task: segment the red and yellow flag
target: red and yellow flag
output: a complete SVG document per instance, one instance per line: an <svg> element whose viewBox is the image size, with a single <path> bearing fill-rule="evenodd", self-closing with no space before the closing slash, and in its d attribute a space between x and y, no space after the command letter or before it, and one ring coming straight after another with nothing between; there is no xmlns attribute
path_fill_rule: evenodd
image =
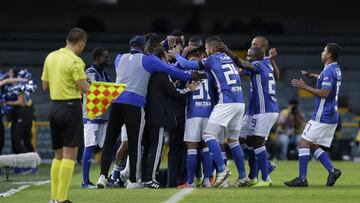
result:
<svg viewBox="0 0 360 203"><path fill-rule="evenodd" d="M91 82L91 86L86 94L86 109L88 118L91 120L98 116L99 116L106 112L108 108L114 99L115 99L123 92L127 85L123 84L119 84L106 82Z"/></svg>

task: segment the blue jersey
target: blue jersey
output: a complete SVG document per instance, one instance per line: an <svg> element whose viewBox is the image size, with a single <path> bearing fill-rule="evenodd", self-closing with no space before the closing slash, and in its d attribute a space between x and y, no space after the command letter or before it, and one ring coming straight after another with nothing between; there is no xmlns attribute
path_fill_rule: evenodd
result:
<svg viewBox="0 0 360 203"><path fill-rule="evenodd" d="M208 84L212 82L211 76L209 79L205 79L201 80L201 85L200 83L192 94L188 96L187 101L187 118L200 117L204 118L208 118L210 116L212 109L214 105L213 94L213 87Z"/></svg>
<svg viewBox="0 0 360 203"><path fill-rule="evenodd" d="M275 96L276 92L276 85L273 73L273 68L268 61L269 60L264 59L264 60L252 62L253 66L255 67L255 71L248 71L250 74L250 94L248 114L250 115L267 113L280 112L277 104L277 100Z"/></svg>
<svg viewBox="0 0 360 203"><path fill-rule="evenodd" d="M235 64L229 56L224 53L216 53L211 55L206 59L204 59L200 62L193 61L189 61L178 55L176 57L177 60L182 67L189 69L199 69L203 68L210 74L214 77L214 82L217 88L218 96L218 102L216 102L220 104L225 103L244 103L244 101L241 86L241 80Z"/></svg>
<svg viewBox="0 0 360 203"><path fill-rule="evenodd" d="M322 123L330 124L334 124L338 123L338 114L337 110L338 102L338 96L339 90L341 83L341 77L342 77L340 68L337 63L328 64L320 74L318 78L316 88L319 89L324 89L331 90L327 98L323 98L315 95L315 111L312 120Z"/></svg>
<svg viewBox="0 0 360 203"><path fill-rule="evenodd" d="M111 80L108 74L104 71L100 71L100 70L95 68L94 65L90 67L85 71L85 72L91 81L107 82L111 82ZM83 105L83 123L103 123L109 120L109 115L108 111L102 115L97 117L96 118L92 120L88 119L85 105ZM86 97L84 97L84 103L86 103Z"/></svg>

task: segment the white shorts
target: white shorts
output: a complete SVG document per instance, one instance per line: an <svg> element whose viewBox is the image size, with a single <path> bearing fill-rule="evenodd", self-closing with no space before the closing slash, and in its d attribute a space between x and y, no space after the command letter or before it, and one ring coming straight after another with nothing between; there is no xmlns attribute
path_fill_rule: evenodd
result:
<svg viewBox="0 0 360 203"><path fill-rule="evenodd" d="M208 118L194 117L193 118L187 119L185 123L184 141L187 142L199 142L201 141L201 137L208 121Z"/></svg>
<svg viewBox="0 0 360 203"><path fill-rule="evenodd" d="M237 130L239 131L241 127L241 123L243 116L245 108L245 104L243 103L228 103L224 104L219 104L215 105L213 109L209 118L208 123L217 124L232 130Z"/></svg>
<svg viewBox="0 0 360 203"><path fill-rule="evenodd" d="M94 146L98 145L101 149L102 148L105 140L106 135L106 131L108 123L109 122L104 122L106 123L98 124L92 123L84 124L84 146L87 147Z"/></svg>
<svg viewBox="0 0 360 203"><path fill-rule="evenodd" d="M239 137L244 139L248 138L246 137L251 135L250 123L251 125L252 116L250 115L245 115L242 121L241 129L240 130Z"/></svg>
<svg viewBox="0 0 360 203"><path fill-rule="evenodd" d="M265 113L263 114L256 114L248 117L252 117L250 118L249 119L249 124L250 136L254 135L263 137L266 139L267 139L273 126L276 122L278 118L279 114L280 113Z"/></svg>
<svg viewBox="0 0 360 203"><path fill-rule="evenodd" d="M121 129L121 142L128 141L128 138L126 128L124 124Z"/></svg>
<svg viewBox="0 0 360 203"><path fill-rule="evenodd" d="M330 147L332 141L334 136L337 125L338 124L328 124L316 122L312 120L310 120L306 125L302 134L301 137L302 138L314 144L321 145L321 146Z"/></svg>

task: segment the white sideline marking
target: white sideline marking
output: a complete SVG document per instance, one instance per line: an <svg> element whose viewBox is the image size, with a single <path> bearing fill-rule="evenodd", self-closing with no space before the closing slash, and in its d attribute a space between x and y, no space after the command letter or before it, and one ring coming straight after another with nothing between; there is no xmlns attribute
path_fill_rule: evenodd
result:
<svg viewBox="0 0 360 203"><path fill-rule="evenodd" d="M36 181L28 182L28 184L27 185L23 185L17 188L13 188L9 190L2 193L0 193L0 197L8 197L14 195L16 193L20 192L20 191L25 189L31 186L32 185L41 185L45 184L50 183L50 180L45 180L47 181Z"/></svg>
<svg viewBox="0 0 360 203"><path fill-rule="evenodd" d="M194 189L195 188L185 188L181 190L173 195L167 200L162 203L176 203L184 198L187 194L191 193Z"/></svg>

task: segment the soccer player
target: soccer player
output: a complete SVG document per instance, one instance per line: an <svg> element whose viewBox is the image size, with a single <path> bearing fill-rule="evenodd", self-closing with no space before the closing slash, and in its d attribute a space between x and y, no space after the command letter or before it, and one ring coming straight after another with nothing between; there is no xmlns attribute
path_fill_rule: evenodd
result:
<svg viewBox="0 0 360 203"><path fill-rule="evenodd" d="M249 170L250 185L253 185L257 183L258 169L255 153L253 147L247 146L247 142L246 138L250 133L249 129L246 124L242 128L240 132L239 140L242 148L247 155L249 164L250 172ZM279 80L280 76L279 70L274 60L277 53L275 48L270 49L269 52L274 57L267 57L266 55L268 51L269 45L268 40L262 36L258 36L252 39L251 48L261 48L263 62L267 64L272 67L273 71L273 76L275 80ZM240 68L244 68L247 63L235 55L232 51L228 49L226 45L223 45L222 49L229 55ZM270 174L276 167L276 165L267 160L267 166ZM246 70L241 72L245 74L250 74ZM244 121L246 123L248 119L246 114Z"/></svg>
<svg viewBox="0 0 360 203"><path fill-rule="evenodd" d="M82 119L81 94L87 91L91 85L86 81L85 68L85 64L82 59L78 56L83 50L86 44L87 39L87 35L85 31L79 28L74 28L69 31L66 40L66 46L58 50L51 52L46 58L44 64L43 72L41 77L42 81L43 91L50 91L50 97L53 103L50 113L50 125L52 141L52 147L55 151L55 156L52 162L50 171L51 181L51 197L50 202L60 202L71 203L68 199L68 191L71 182L77 155L78 147L83 144L83 124Z"/></svg>
<svg viewBox="0 0 360 203"><path fill-rule="evenodd" d="M194 179L197 168L200 165L196 164L201 160L198 160L198 148L201 141L201 136L205 128L209 117L211 112L214 105L213 90L209 83L212 85L211 76L210 74L210 79L204 79L198 83L194 92L188 96L186 109L187 115L185 125L184 141L186 142L187 148L187 173L188 179L186 184L180 187L194 187ZM203 162L204 174L203 187L211 187L210 180L212 159L209 150L206 145L202 150ZM196 49L192 51L187 53L186 57L191 61L200 61L201 57L196 53Z"/></svg>
<svg viewBox="0 0 360 203"><path fill-rule="evenodd" d="M83 112L84 134L84 149L82 158L83 180L82 185L81 183L82 188L95 188L95 186L89 179L89 174L91 162L91 159L94 153L96 146L103 147L106 131L108 120L108 112L104 113L103 115L99 116L92 120L87 117L86 108L83 104ZM109 75L103 70L110 63L110 59L109 52L105 49L101 47L98 47L93 50L92 55L93 61L93 65L87 69L85 73L86 73L88 81L94 81L109 82L111 81ZM84 97L84 105L86 102L86 97Z"/></svg>
<svg viewBox="0 0 360 203"><path fill-rule="evenodd" d="M227 54L219 52L218 49L223 44L220 38L216 36L211 36L206 41L205 45L207 53L209 57L199 62L193 61L188 61L179 55L177 50L170 51L171 55L176 58L181 66L190 69L204 69L214 77L215 84L218 90L219 98L211 113L202 138L207 144L215 162L218 170L216 180L213 186L216 187L220 186L226 178L230 175L230 171L226 167L221 152L220 146L216 138L223 129L228 140L228 144L231 150L232 155L238 170L239 177L237 181L247 178L244 165L244 154L239 144L238 137L241 125L241 121L244 113L245 107L244 101L242 93L240 76L232 59Z"/></svg>
<svg viewBox="0 0 360 203"><path fill-rule="evenodd" d="M257 181L257 170L256 174L250 173L249 175L251 180L250 184L259 187L267 187L272 185L272 183L269 174L267 163L267 153L265 145L264 146L265 141L269 135L271 129L277 120L279 111L275 94L276 91L275 86L275 81L272 66L267 62L269 61L263 59L262 48L249 48L246 59L252 64L247 64L253 68L248 70L250 77L250 95L248 112L243 121L243 125L241 126L240 137L247 140L248 148L254 149L256 165L260 170L262 174L262 181ZM272 58L275 56L271 54L270 57ZM245 181L243 184L247 184Z"/></svg>
<svg viewBox="0 0 360 203"><path fill-rule="evenodd" d="M292 187L308 187L307 174L307 168L310 157L310 149L314 151L314 155L321 163L325 167L329 174L327 179L326 186L333 186L338 178L341 176L341 170L334 168L329 157L326 152L322 150L319 146L330 147L338 121L338 114L337 110L338 102L338 95L342 77L340 68L337 61L340 55L341 47L335 43L328 43L321 54L321 59L324 64L324 69L319 75L303 72L304 75L310 78L317 78L316 89L308 85L301 79L293 79L291 82L292 86L306 90L313 94L315 97L315 111L311 120L308 122L303 131L299 145L299 176L292 180L284 183L286 185Z"/></svg>

